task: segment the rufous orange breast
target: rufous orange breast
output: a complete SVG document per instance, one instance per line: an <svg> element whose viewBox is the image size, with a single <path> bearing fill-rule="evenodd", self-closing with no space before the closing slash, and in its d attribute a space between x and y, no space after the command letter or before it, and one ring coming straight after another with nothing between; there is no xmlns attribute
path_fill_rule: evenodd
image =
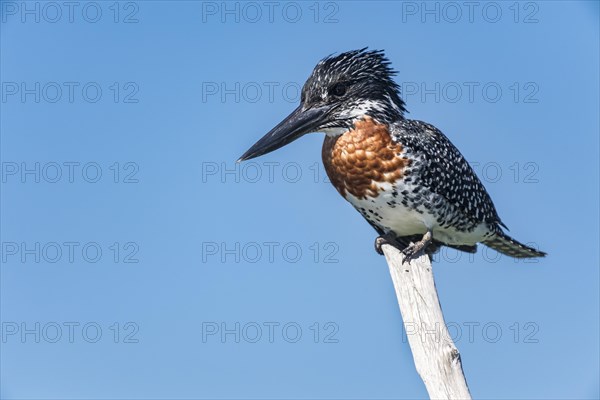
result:
<svg viewBox="0 0 600 400"><path fill-rule="evenodd" d="M388 128L385 124L378 123L368 116L355 123L353 128L338 136L326 136L322 150L322 160L331 183L345 199L349 193L359 199L364 199L368 197L377 197L382 190L384 183L393 183L402 178L404 169L409 166L411 161L401 155L403 149L401 145L393 141Z"/></svg>

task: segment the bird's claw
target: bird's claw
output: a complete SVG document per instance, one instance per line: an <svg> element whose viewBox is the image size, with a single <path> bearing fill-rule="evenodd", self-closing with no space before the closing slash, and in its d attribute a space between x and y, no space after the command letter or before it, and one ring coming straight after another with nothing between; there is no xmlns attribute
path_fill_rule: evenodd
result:
<svg viewBox="0 0 600 400"><path fill-rule="evenodd" d="M421 240L415 243L409 243L411 244L401 251L404 256L403 264L407 261L410 265L410 261L416 258L423 251L424 251L431 242L432 238L432 235L430 231L427 231Z"/></svg>
<svg viewBox="0 0 600 400"><path fill-rule="evenodd" d="M387 234L381 235L376 238L374 244L376 252L380 255L384 255L382 248L383 245L386 244L393 246L395 246L394 238L391 234Z"/></svg>
<svg viewBox="0 0 600 400"><path fill-rule="evenodd" d="M393 233L389 232L376 238L374 243L376 252L381 255L384 255L382 248L383 244L387 244L397 248L404 256L403 263L410 262L411 260L416 258L421 252L425 250L432 240L432 235L430 231L427 231L421 239L415 243L410 243L406 248L402 249L398 247L399 244L396 237Z"/></svg>
<svg viewBox="0 0 600 400"><path fill-rule="evenodd" d="M414 243L411 243L411 244L401 251L401 252L404 256L404 258L402 263L408 263L410 266L410 261L417 257L416 256L422 249Z"/></svg>

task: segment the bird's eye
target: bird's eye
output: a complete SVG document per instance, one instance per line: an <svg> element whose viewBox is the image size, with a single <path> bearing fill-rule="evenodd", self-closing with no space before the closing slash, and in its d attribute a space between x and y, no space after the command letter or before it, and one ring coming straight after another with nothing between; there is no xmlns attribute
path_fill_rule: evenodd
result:
<svg viewBox="0 0 600 400"><path fill-rule="evenodd" d="M347 89L347 85L344 83L337 83L330 89L330 93L335 96L342 96L346 93Z"/></svg>

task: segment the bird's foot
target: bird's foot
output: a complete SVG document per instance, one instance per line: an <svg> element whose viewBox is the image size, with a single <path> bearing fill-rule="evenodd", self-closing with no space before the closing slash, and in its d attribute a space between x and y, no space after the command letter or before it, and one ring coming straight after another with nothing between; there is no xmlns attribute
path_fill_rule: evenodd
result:
<svg viewBox="0 0 600 400"><path fill-rule="evenodd" d="M427 231L423 236L421 240L417 242L411 244L401 251L405 257L402 263L408 262L410 265L410 261L418 256L420 252L425 250L432 240L432 235L431 231Z"/></svg>
<svg viewBox="0 0 600 400"><path fill-rule="evenodd" d="M397 247L396 238L394 234L390 232L386 233L386 234L378 236L375 240L374 244L376 252L381 255L384 255L382 248L383 245L386 244L396 247Z"/></svg>

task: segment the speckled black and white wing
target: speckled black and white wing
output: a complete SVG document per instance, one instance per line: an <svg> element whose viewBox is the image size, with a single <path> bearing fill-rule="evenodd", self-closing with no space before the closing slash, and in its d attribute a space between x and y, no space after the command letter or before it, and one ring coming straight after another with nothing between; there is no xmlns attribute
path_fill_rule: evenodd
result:
<svg viewBox="0 0 600 400"><path fill-rule="evenodd" d="M397 122L390 127L393 140L399 142L404 148L404 155L413 161L405 172L404 184L412 190L404 190L402 196L407 205L420 209L435 216L437 225L441 228L452 228L466 232L474 230L483 223L489 227L490 233L499 230L499 225L504 226L487 191L471 167L459 151L441 131L432 125L421 121L405 119Z"/></svg>

